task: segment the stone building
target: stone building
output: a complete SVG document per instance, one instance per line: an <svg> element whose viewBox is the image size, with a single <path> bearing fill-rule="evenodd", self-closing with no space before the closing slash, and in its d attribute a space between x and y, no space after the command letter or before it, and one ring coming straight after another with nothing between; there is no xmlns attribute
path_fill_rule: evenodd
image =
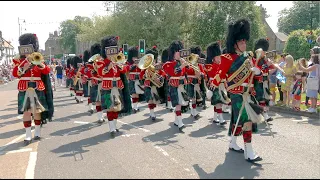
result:
<svg viewBox="0 0 320 180"><path fill-rule="evenodd" d="M96 42L92 41L88 41L84 42L80 40L81 39L77 37L76 40L76 55L84 54L82 53L86 50L90 50L90 47Z"/></svg>
<svg viewBox="0 0 320 180"><path fill-rule="evenodd" d="M12 45L10 41L5 40L2 36L2 32L0 30L0 64L11 64L15 54L13 45Z"/></svg>
<svg viewBox="0 0 320 180"><path fill-rule="evenodd" d="M54 33L49 33L49 37L45 43L45 56L49 56L50 54L50 50L52 56L60 54L64 54L65 53L63 49L62 50L61 41L61 37L59 37L58 32L59 31L54 31Z"/></svg>

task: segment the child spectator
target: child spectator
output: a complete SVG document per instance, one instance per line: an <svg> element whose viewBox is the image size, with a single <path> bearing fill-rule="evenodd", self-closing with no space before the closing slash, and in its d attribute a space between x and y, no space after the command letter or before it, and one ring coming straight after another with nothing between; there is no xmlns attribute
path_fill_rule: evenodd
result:
<svg viewBox="0 0 320 180"><path fill-rule="evenodd" d="M300 111L301 98L302 86L303 86L302 79L303 72L302 71L298 71L295 75L296 79L293 87L292 93L294 97L293 98L293 106L294 110L299 111Z"/></svg>

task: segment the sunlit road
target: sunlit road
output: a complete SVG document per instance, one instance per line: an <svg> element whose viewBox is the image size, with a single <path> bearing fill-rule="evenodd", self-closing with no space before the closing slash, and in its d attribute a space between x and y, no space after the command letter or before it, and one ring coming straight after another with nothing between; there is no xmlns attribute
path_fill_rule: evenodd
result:
<svg viewBox="0 0 320 180"><path fill-rule="evenodd" d="M24 131L21 117L17 113L17 92L16 87L17 81L0 87L0 178L216 178L320 178L320 163L319 152L320 134L319 119L311 119L284 114L270 113L276 119L270 123L274 135L273 139L265 124L259 125L259 133L253 136L253 142L254 150L264 159L258 164L252 164L245 161L242 154L234 152L229 152L227 131L229 124L230 115L224 114L229 123L222 127L211 122L213 107L201 112L202 118L198 120L189 117L191 113L183 114L183 120L186 125L183 133L179 133L177 127L173 126L173 113L160 106L156 107L157 122L152 122L149 118L147 105L143 103L139 113L118 119L118 125L120 132L115 138L111 138L107 122L101 125L97 124L96 114L90 115L86 112L88 109L87 102L78 105L65 87L59 87L54 93L55 114L54 121L42 126L42 139L39 143L35 141L27 147L23 147ZM242 138L239 138L239 144L243 147Z"/></svg>

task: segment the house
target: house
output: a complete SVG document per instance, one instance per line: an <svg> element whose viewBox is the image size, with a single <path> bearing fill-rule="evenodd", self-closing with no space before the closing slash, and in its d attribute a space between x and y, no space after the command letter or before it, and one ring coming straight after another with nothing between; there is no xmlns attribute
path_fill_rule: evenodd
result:
<svg viewBox="0 0 320 180"><path fill-rule="evenodd" d="M285 45L286 41L287 43L288 37L286 34L280 32L276 32L278 33L275 33L276 37L276 47L275 51L276 49L278 53L282 53L284 49Z"/></svg>
<svg viewBox="0 0 320 180"><path fill-rule="evenodd" d="M12 62L13 57L14 59L14 48L10 41L5 40L1 35L0 37L0 64L11 64Z"/></svg>
<svg viewBox="0 0 320 180"><path fill-rule="evenodd" d="M48 58L50 54L53 58L54 55L61 55L65 53L62 48L61 43L61 37L59 36L57 31L54 31L54 34L50 33L49 32L49 37L45 43L45 51L44 55Z"/></svg>

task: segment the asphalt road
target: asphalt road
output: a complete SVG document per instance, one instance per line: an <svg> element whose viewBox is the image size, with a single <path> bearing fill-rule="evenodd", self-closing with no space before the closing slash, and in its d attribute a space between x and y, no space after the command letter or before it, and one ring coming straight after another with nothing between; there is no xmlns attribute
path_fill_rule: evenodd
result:
<svg viewBox="0 0 320 180"><path fill-rule="evenodd" d="M223 115L228 121L228 125L222 126L211 123L213 106L201 112L202 118L198 120L190 118L190 113L183 114L183 121L187 127L184 129L184 133L179 133L178 128L173 126L174 114L160 106L156 108L157 121L153 122L149 119L147 104L142 104L140 113L121 118L117 121L120 132L115 138L111 138L107 122L101 125L96 123L97 119L96 114L90 115L86 112L88 108L87 103L77 104L66 88L58 88L54 94L55 100L55 114L54 121L42 126L42 141L34 142L25 148L22 144L24 131L21 118L17 113L17 91L16 82L0 88L0 97L3 102L0 106L0 178L22 178L29 177L50 179L55 178L216 178L295 178L320 178L320 160L319 156L320 148L320 119L313 119L285 114L269 113L276 119L270 123L274 135L273 139L264 123L259 126L259 133L252 136L254 150L264 159L257 164L252 164L245 161L242 154L228 151L229 138L227 134L230 117L227 113ZM19 140L11 144L4 146L18 138L22 136ZM239 138L239 145L243 147L242 138Z"/></svg>

